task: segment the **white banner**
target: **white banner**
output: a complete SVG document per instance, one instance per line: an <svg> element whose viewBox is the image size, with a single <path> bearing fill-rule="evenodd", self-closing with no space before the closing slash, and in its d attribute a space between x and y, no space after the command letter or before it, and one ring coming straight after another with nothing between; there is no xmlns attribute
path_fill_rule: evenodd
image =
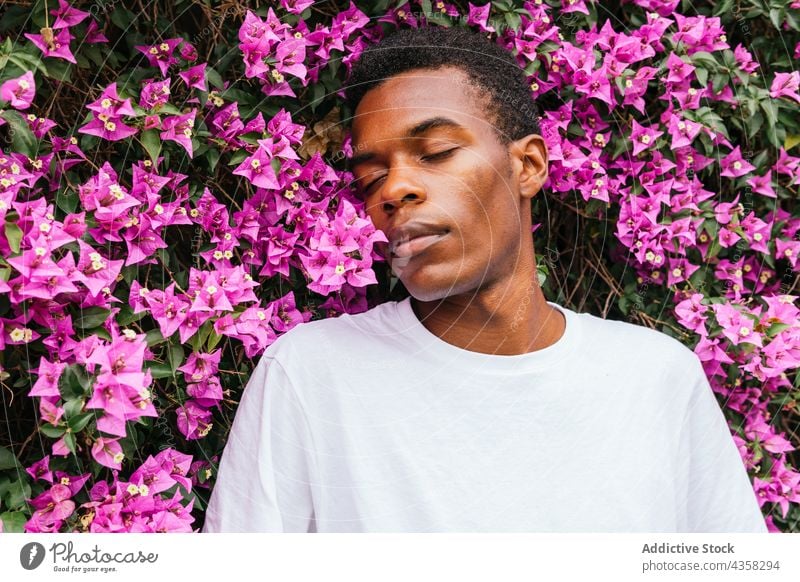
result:
<svg viewBox="0 0 800 582"><path fill-rule="evenodd" d="M499 582L578 579L593 580L668 580L763 581L800 580L800 534L60 534L4 534L0 536L0 569L3 581L78 580L136 581L169 579L232 582L242 580L286 580L398 582L420 581Z"/></svg>

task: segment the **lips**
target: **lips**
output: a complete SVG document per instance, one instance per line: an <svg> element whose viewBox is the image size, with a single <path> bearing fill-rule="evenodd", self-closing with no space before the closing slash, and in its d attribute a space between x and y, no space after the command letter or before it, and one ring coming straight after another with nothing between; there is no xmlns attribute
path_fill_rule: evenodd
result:
<svg viewBox="0 0 800 582"><path fill-rule="evenodd" d="M449 232L447 228L421 223L406 223L400 226L391 229L386 233L389 240L389 249L392 256L398 258L409 258L422 252L445 237Z"/></svg>

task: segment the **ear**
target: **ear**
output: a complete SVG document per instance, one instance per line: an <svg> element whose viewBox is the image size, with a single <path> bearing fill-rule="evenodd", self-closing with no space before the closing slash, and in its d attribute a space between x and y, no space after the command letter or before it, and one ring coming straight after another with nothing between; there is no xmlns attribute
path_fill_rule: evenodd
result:
<svg viewBox="0 0 800 582"><path fill-rule="evenodd" d="M518 173L520 195L524 198L532 199L542 187L548 176L548 154L547 147L542 137L537 134L530 134L513 142L509 146L509 153L514 167Z"/></svg>

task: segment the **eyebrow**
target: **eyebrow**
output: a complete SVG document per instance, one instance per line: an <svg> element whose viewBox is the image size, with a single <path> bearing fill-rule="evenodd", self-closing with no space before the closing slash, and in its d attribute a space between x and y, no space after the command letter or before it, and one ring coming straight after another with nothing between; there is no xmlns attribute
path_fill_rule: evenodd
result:
<svg viewBox="0 0 800 582"><path fill-rule="evenodd" d="M441 116L436 116L422 121L411 127L406 131L404 137L411 138L417 137L431 130L442 128L446 128L462 130L466 129L464 126L447 117ZM352 157L350 160L350 168L354 167L359 164L370 160L376 156L373 152L366 152Z"/></svg>

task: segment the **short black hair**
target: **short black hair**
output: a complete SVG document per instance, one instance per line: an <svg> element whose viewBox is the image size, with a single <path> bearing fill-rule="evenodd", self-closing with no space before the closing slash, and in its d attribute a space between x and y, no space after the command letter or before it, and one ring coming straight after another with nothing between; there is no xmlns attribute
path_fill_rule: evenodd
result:
<svg viewBox="0 0 800 582"><path fill-rule="evenodd" d="M479 96L488 99L488 120L492 123L499 142L504 145L530 134L540 134L538 109L525 74L509 51L477 32L461 27L430 26L399 30L385 37L375 45L366 49L352 68L345 91L346 100L353 114L365 94L393 76L412 70L425 68L436 69L447 66L455 67L463 71Z"/></svg>

